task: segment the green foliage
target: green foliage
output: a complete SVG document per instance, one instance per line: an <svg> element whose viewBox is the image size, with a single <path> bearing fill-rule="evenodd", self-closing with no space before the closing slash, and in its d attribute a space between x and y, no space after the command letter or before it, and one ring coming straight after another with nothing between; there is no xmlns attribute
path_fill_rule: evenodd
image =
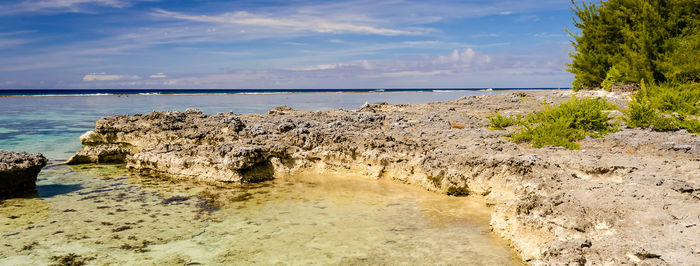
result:
<svg viewBox="0 0 700 266"><path fill-rule="evenodd" d="M685 119L680 121L679 124L679 128L682 128L688 130L688 131L696 134L700 134L700 121L696 118L694 119Z"/></svg>
<svg viewBox="0 0 700 266"><path fill-rule="evenodd" d="M522 129L511 136L512 140L518 143L525 142L529 142L534 147L540 148L546 145L560 146L569 149L579 149L579 144L574 142L585 137L580 130L571 129L569 126L571 121L563 116L554 120L541 123L536 125L530 124L524 124Z"/></svg>
<svg viewBox="0 0 700 266"><path fill-rule="evenodd" d="M700 60L696 59L700 51L700 1L694 0L614 0L604 1L599 5L584 2L579 6L572 0L573 10L575 14L574 24L580 31L579 35L569 31L573 39L572 44L575 50L571 53L572 63L568 65L568 70L575 75L573 90L596 88L602 86L609 87L614 83L635 83L642 79L659 82L676 82L687 83L700 81Z"/></svg>
<svg viewBox="0 0 700 266"><path fill-rule="evenodd" d="M489 128L493 130L500 130L510 126L518 124L518 123L521 118L521 114L519 114L515 117L509 117L505 116L500 113L496 113L494 114L493 114L488 117L489 123Z"/></svg>
<svg viewBox="0 0 700 266"><path fill-rule="evenodd" d="M521 126L520 130L510 135L512 140L519 143L524 142L528 142L534 147L542 147L546 145L561 146L570 149L578 149L579 145L575 142L588 136L595 137L601 137L616 130L615 126L610 122L610 118L605 110L610 110L616 107L608 103L603 99L591 98L579 98L573 97L572 99L559 105L553 105L547 104L540 110L516 121Z"/></svg>
<svg viewBox="0 0 700 266"><path fill-rule="evenodd" d="M529 116L527 120L532 123L544 123L562 118L566 118L569 123L567 127L588 132L598 132L604 134L610 132L611 126L609 123L610 118L604 110L616 109L614 105L608 103L604 99L594 98L580 98L572 97L572 99L557 106L553 105L547 105L542 109Z"/></svg>
<svg viewBox="0 0 700 266"><path fill-rule="evenodd" d="M628 108L626 111L628 117L626 122L628 126L633 128L638 127L644 128L649 127L654 124L655 120L659 117L659 115L656 109L654 109L648 101L635 101L628 102Z"/></svg>
<svg viewBox="0 0 700 266"><path fill-rule="evenodd" d="M700 84L696 83L677 85L668 84L654 85L646 86L643 82L640 91L636 93L628 104L628 109L625 111L627 115L627 125L630 127L648 128L650 127L658 131L671 131L681 129L686 129L691 132L696 133L700 133L700 120L697 119L700 115Z"/></svg>
<svg viewBox="0 0 700 266"><path fill-rule="evenodd" d="M618 84L624 83L623 74L613 66L607 73L606 76L605 80L602 82L601 86L604 90L609 91L613 90L612 89L613 85Z"/></svg>

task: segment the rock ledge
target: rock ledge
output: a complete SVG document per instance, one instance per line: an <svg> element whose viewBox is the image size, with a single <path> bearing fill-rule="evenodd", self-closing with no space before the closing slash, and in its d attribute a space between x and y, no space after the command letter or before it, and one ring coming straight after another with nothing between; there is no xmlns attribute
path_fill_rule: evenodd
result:
<svg viewBox="0 0 700 266"><path fill-rule="evenodd" d="M222 113L210 115L194 110L105 117L96 122L95 130L82 136L83 150L72 158L69 163L125 162L127 167L135 171L184 178L237 183L258 182L304 171L357 174L370 178L384 178L450 195L485 197L492 210L491 229L509 242L522 259L532 264L663 264L680 265L700 262L700 137L684 131L662 132L624 128L603 138L581 140L581 150L567 150L555 147L535 149L503 139L513 128L497 131L487 130L486 116L498 111L508 114L527 113L539 108L542 102L556 103L571 99L572 91L538 91L461 98L453 101L415 105L366 104L357 110L302 111L286 107L275 108L266 115ZM604 97L621 107L625 104L625 95L617 93L580 92L589 96Z"/></svg>

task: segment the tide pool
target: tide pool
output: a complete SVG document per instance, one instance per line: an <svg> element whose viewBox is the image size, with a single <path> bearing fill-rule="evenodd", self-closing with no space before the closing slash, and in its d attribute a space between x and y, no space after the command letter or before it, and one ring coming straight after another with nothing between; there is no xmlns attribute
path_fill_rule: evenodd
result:
<svg viewBox="0 0 700 266"><path fill-rule="evenodd" d="M0 203L0 265L46 265L67 260L85 262L92 265L252 265L288 264L335 265L420 264L443 265L507 265L520 263L504 242L491 234L488 227L489 211L482 201L471 198L457 198L425 191L415 187L396 183L390 180L371 180L355 177L308 174L244 186L197 183L156 178L125 172L122 165L94 165L68 166L53 163L40 173L37 198L10 199Z"/></svg>

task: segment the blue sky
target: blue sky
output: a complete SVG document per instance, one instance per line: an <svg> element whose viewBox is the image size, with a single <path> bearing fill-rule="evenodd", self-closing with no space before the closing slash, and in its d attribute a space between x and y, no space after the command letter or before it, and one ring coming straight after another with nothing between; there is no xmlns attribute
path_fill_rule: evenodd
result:
<svg viewBox="0 0 700 266"><path fill-rule="evenodd" d="M568 87L574 77L564 70L571 47L565 29L572 29L572 13L567 0L439 1L312 1L290 0L285 1L109 0L22 0L0 1L0 88L372 88Z"/></svg>

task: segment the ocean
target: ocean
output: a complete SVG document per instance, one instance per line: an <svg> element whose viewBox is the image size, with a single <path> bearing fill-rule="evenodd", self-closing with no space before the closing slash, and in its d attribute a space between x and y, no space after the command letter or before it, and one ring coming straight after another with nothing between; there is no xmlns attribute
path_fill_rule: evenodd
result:
<svg viewBox="0 0 700 266"><path fill-rule="evenodd" d="M0 96L74 96L78 95L89 96L112 95L171 95L194 94L198 95L207 94L273 94L296 93L356 93L379 92L456 92L479 91L497 91L520 90L546 90L554 88L450 88L443 88L439 89L429 88L396 88L374 89L353 89L348 89L0 89Z"/></svg>
<svg viewBox="0 0 700 266"><path fill-rule="evenodd" d="M242 114L263 113L276 106L286 105L296 109L325 110L334 108L357 109L365 103L413 104L456 99L464 96L500 93L511 90L460 89L442 90L425 89L387 90L307 90L301 91L251 90L32 90L0 90L0 108L0 150L40 152L52 161L39 175L36 195L26 198L5 200L0 205L0 265L30 265L55 263L70 257L93 264L115 263L120 264L146 263L157 264L383 264L405 263L432 264L461 264L465 262L481 262L486 265L518 264L518 260L504 242L491 234L488 228L489 212L484 203L477 200L444 196L384 180L367 180L341 176L333 177L306 176L243 187L168 181L127 172L122 165L67 166L60 163L81 149L78 136L94 127L94 121L103 116L196 108L206 113L233 112ZM212 192L217 195L213 204L210 197Z"/></svg>
<svg viewBox="0 0 700 266"><path fill-rule="evenodd" d="M299 91L279 90L130 90L0 90L0 102L0 149L11 151L41 152L48 158L54 160L65 160L80 149L78 138L84 132L94 128L94 121L107 115L146 113L156 110L173 110L184 111L189 108L197 108L206 113L231 112L243 114L256 113L265 113L274 106L286 105L296 109L311 110L325 110L334 108L357 109L364 103L385 102L393 104L411 104L450 100L469 95L484 95L511 91L511 89L497 89L493 90L475 89L389 89L383 91L358 89L336 90L303 90Z"/></svg>

